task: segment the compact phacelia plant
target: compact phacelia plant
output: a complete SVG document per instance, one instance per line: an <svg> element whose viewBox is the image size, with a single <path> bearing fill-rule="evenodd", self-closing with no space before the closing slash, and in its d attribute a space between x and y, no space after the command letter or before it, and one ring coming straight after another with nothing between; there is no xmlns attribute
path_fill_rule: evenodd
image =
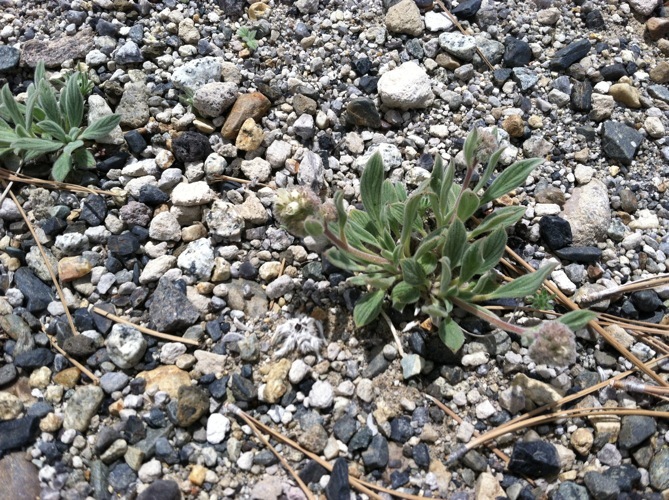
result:
<svg viewBox="0 0 669 500"><path fill-rule="evenodd" d="M93 89L92 83L84 73L72 72L62 84L59 92L46 78L44 64L40 61L35 70L34 82L29 85L25 103L17 102L6 84L0 92L0 157L13 154L23 164L47 155L52 155L53 165L51 171L52 178L57 181L64 181L73 170L95 168L95 159L86 146L86 141L94 141L107 135L120 123L120 116L109 114L83 127L85 103L84 99Z"/></svg>
<svg viewBox="0 0 669 500"><path fill-rule="evenodd" d="M493 201L523 185L531 172L541 163L542 159L528 159L516 162L493 178L502 150L498 148L496 138L489 133L483 136L473 129L464 143L465 173L461 184L455 183L455 162L444 163L439 156L435 160L430 177L409 194L402 184L385 179L382 159L379 153L372 155L361 176L360 193L363 209L346 209L341 191L335 194L333 202L324 203L306 187L280 190L275 205L275 216L291 233L328 239L333 246L325 253L331 263L354 274L348 282L368 289L354 307L354 322L360 327L370 324L378 317L386 302L399 311L411 305L430 318L444 344L455 352L464 344L465 333L453 317L453 308L459 308L505 330L525 335L530 342L537 332L508 323L482 306L488 301L524 297L535 294L555 266L550 264L504 284L496 268L504 254L507 241L506 230L521 219L526 209L522 206L493 207ZM588 311L567 314L562 321L571 328L584 325L593 316ZM486 166L476 180L477 168L482 160Z"/></svg>

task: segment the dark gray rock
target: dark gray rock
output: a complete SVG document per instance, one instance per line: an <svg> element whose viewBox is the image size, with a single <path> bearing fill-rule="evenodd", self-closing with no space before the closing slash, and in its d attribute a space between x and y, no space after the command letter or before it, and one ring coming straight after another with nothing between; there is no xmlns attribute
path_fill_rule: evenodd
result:
<svg viewBox="0 0 669 500"><path fill-rule="evenodd" d="M552 444L542 441L518 441L514 447L508 467L511 472L527 476L531 478L551 478L557 476L560 471L560 462L557 450Z"/></svg>
<svg viewBox="0 0 669 500"><path fill-rule="evenodd" d="M630 165L634 158L643 140L643 136L636 130L621 123L608 120L604 123L602 135L602 150L609 159L620 162L624 165Z"/></svg>
<svg viewBox="0 0 669 500"><path fill-rule="evenodd" d="M232 20L236 20L242 16L244 12L245 0L218 0L219 7L223 9L224 13L228 18Z"/></svg>
<svg viewBox="0 0 669 500"><path fill-rule="evenodd" d="M376 129L381 127L381 120L380 115L373 101L368 98L357 98L350 101L346 109L346 117L347 123L356 126Z"/></svg>
<svg viewBox="0 0 669 500"><path fill-rule="evenodd" d="M17 68L19 63L20 57L20 51L16 48L4 45L0 45L0 72L5 72Z"/></svg>
<svg viewBox="0 0 669 500"><path fill-rule="evenodd" d="M571 105L574 110L577 111L586 113L590 111L592 107L592 84L587 80L582 81L574 81L572 87L572 92L570 96Z"/></svg>
<svg viewBox="0 0 669 500"><path fill-rule="evenodd" d="M593 471L585 473L584 482L589 492L595 500L616 500L620 491L618 485L614 479L605 476L601 473Z"/></svg>
<svg viewBox="0 0 669 500"><path fill-rule="evenodd" d="M89 356L96 352L97 349L94 342L91 338L84 335L74 335L74 336L67 338L62 345L63 350L70 355L76 358L84 358Z"/></svg>
<svg viewBox="0 0 669 500"><path fill-rule="evenodd" d="M174 332L183 331L194 324L199 318L199 312L186 296L184 292L176 285L167 279L161 278L159 282L158 286L153 294L151 303L149 307L149 317L152 323L158 331L169 332Z"/></svg>
<svg viewBox="0 0 669 500"><path fill-rule="evenodd" d="M524 66L533 60L533 54L530 45L526 42L511 36L507 36L504 42L505 49L503 59L504 67L511 68Z"/></svg>
<svg viewBox="0 0 669 500"><path fill-rule="evenodd" d="M25 453L18 452L9 454L0 460L0 495L3 499L22 500L31 500L36 498L40 498L41 489L38 469L29 459Z"/></svg>
<svg viewBox="0 0 669 500"><path fill-rule="evenodd" d="M386 359L381 350L369 361L367 367L363 370L362 377L372 379L384 372L389 366L389 361Z"/></svg>
<svg viewBox="0 0 669 500"><path fill-rule="evenodd" d="M32 443L39 429L39 417L35 416L28 416L18 419L0 422L0 456L6 452L15 449L22 448Z"/></svg>
<svg viewBox="0 0 669 500"><path fill-rule="evenodd" d="M648 94L653 98L669 103L669 90L665 85L654 84L647 87Z"/></svg>
<svg viewBox="0 0 669 500"><path fill-rule="evenodd" d="M137 500L180 500L182 497L178 484L174 481L170 480L156 480L138 496Z"/></svg>
<svg viewBox="0 0 669 500"><path fill-rule="evenodd" d="M357 423L356 419L350 416L346 415L338 419L334 424L333 429L335 437L344 443L347 444L355 433L357 427Z"/></svg>
<svg viewBox="0 0 669 500"><path fill-rule="evenodd" d="M54 359L54 354L47 348L39 347L20 354L16 356L14 363L17 367L31 369L39 368L43 366L50 366Z"/></svg>
<svg viewBox="0 0 669 500"><path fill-rule="evenodd" d="M598 247L587 247L566 247L554 251L557 256L562 259L574 262L585 263L590 263L595 262L601 258L602 252Z"/></svg>
<svg viewBox="0 0 669 500"><path fill-rule="evenodd" d="M90 194L82 201L80 218L86 222L90 226L96 227L103 224L107 214L107 208L105 199L101 195Z"/></svg>
<svg viewBox="0 0 669 500"><path fill-rule="evenodd" d="M208 138L202 133L188 131L183 133L172 142L172 150L176 159L181 162L186 163L186 162L203 161L212 151Z"/></svg>
<svg viewBox="0 0 669 500"><path fill-rule="evenodd" d="M652 487L660 491L669 488L669 448L663 447L652 459L649 467L650 483Z"/></svg>
<svg viewBox="0 0 669 500"><path fill-rule="evenodd" d="M400 443L404 443L408 441L413 435L413 429L411 425L411 420L409 417L401 416L392 419L390 423L391 431L389 438L393 441Z"/></svg>
<svg viewBox="0 0 669 500"><path fill-rule="evenodd" d="M557 489L552 491L550 498L552 500L590 500L591 498L586 488L570 481L561 483ZM521 498L534 498L533 494L532 496ZM526 487L523 491L527 491Z"/></svg>
<svg viewBox="0 0 669 500"><path fill-rule="evenodd" d="M105 36L116 37L119 30L119 26L103 19L98 19L95 27L96 33L100 36Z"/></svg>
<svg viewBox="0 0 669 500"><path fill-rule="evenodd" d="M606 28L606 24L602 14L599 9L594 9L586 14L584 22L587 28L593 30L600 30Z"/></svg>
<svg viewBox="0 0 669 500"><path fill-rule="evenodd" d="M348 448L351 453L354 453L358 451L365 450L369 445L372 439L372 431L366 426L361 428L353 435L348 444Z"/></svg>
<svg viewBox="0 0 669 500"><path fill-rule="evenodd" d="M257 389L254 385L252 381L239 375L240 374L234 373L230 379L230 384L229 386L233 396L236 401L251 402L257 399L258 395Z"/></svg>
<svg viewBox="0 0 669 500"><path fill-rule="evenodd" d="M134 234L128 231L127 231L118 235L111 235L108 240L108 250L118 256L125 256L132 255L139 250L140 242Z"/></svg>
<svg viewBox="0 0 669 500"><path fill-rule="evenodd" d="M201 388L193 386L183 386L179 388L176 414L177 424L182 427L187 427L198 421L209 409L209 398L207 392Z"/></svg>
<svg viewBox="0 0 669 500"><path fill-rule="evenodd" d="M628 75L625 66L621 63L616 63L609 65L600 68L600 73L603 79L607 81L617 82L621 78Z"/></svg>
<svg viewBox="0 0 669 500"><path fill-rule="evenodd" d="M325 489L325 493L327 500L349 500L351 495L347 461L342 456L336 460L330 475L330 480Z"/></svg>
<svg viewBox="0 0 669 500"><path fill-rule="evenodd" d="M108 485L109 467L99 460L91 461L90 468L91 475L90 479L90 483L93 490L93 497L102 500L107 500L111 499L111 495L107 489Z"/></svg>
<svg viewBox="0 0 669 500"><path fill-rule="evenodd" d="M655 433L657 426L653 417L646 417L642 415L627 415L622 418L622 422L620 428L620 434L618 437L618 445L625 450L629 450L638 446Z"/></svg>
<svg viewBox="0 0 669 500"><path fill-rule="evenodd" d="M412 453L413 458L417 466L427 470L429 469L430 461L429 449L426 443L421 442L414 447Z"/></svg>
<svg viewBox="0 0 669 500"><path fill-rule="evenodd" d="M116 51L114 55L114 59L116 63L124 65L140 63L144 61L144 58L138 44L131 40L128 40L120 47Z"/></svg>
<svg viewBox="0 0 669 500"><path fill-rule="evenodd" d="M540 231L540 235L550 250L557 250L566 247L572 243L572 233L570 223L566 220L557 216L545 216L541 218L539 225Z"/></svg>
<svg viewBox="0 0 669 500"><path fill-rule="evenodd" d="M31 312L38 312L46 309L48 305L54 298L51 288L39 279L30 268L24 266L17 269L14 275L15 284L23 294L26 300L26 309Z"/></svg>
<svg viewBox="0 0 669 500"><path fill-rule="evenodd" d="M557 52L549 64L550 69L557 71L563 71L576 62L583 58L589 53L591 46L590 42L586 39L581 39L571 43Z"/></svg>
<svg viewBox="0 0 669 500"><path fill-rule="evenodd" d="M620 490L624 492L631 492L639 485L641 478L641 474L637 468L630 464L623 464L623 465L611 467L603 472L603 475L614 480L617 484Z"/></svg>
<svg viewBox="0 0 669 500"><path fill-rule="evenodd" d="M389 460L389 454L388 441L380 434L376 434L372 439L370 444L366 451L362 452L362 458L365 468L368 470L384 469L387 465Z"/></svg>
<svg viewBox="0 0 669 500"><path fill-rule="evenodd" d="M139 154L143 152L147 146L147 142L140 133L136 130L131 130L124 134L124 138L131 152L135 154Z"/></svg>
<svg viewBox="0 0 669 500"><path fill-rule="evenodd" d="M14 365L10 363L0 366L0 387L8 384L12 382L16 379L17 373L16 369Z"/></svg>
<svg viewBox="0 0 669 500"><path fill-rule="evenodd" d="M137 476L131 467L124 462L120 462L111 469L108 478L110 487L111 485L116 493L125 493L133 483L137 480Z"/></svg>
<svg viewBox="0 0 669 500"><path fill-rule="evenodd" d="M649 290L641 290L632 293L630 298L636 309L641 312L647 313L651 313L662 307L663 303L655 290Z"/></svg>
<svg viewBox="0 0 669 500"><path fill-rule="evenodd" d="M459 19L469 19L475 16L479 10L481 6L482 0L464 0L451 10L451 13Z"/></svg>

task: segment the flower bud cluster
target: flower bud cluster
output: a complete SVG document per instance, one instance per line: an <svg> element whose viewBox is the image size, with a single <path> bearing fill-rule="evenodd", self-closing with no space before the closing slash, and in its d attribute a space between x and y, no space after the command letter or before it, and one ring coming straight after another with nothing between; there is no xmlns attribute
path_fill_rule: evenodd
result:
<svg viewBox="0 0 669 500"><path fill-rule="evenodd" d="M529 356L538 364L544 364L554 366L567 366L575 363L577 355L575 337L574 333L569 327L558 321L544 321L538 329L529 334L535 336L529 348Z"/></svg>
<svg viewBox="0 0 669 500"><path fill-rule="evenodd" d="M304 222L310 217L318 215L321 207L321 201L317 195L307 187L301 186L277 190L277 197L274 206L274 214L278 221L292 234L299 236L305 236Z"/></svg>

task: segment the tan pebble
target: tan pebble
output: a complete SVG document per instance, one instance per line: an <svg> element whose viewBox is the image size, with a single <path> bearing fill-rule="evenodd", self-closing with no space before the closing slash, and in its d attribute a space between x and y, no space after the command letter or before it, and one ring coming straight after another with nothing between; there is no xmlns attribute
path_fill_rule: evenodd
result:
<svg viewBox="0 0 669 500"><path fill-rule="evenodd" d="M652 68L649 73L650 78L653 82L662 84L669 82L669 62L665 61L660 61L657 65Z"/></svg>
<svg viewBox="0 0 669 500"><path fill-rule="evenodd" d="M594 437L592 431L589 429L584 428L580 428L575 431L571 434L570 442L572 446L576 452L582 455L587 455L589 452L594 442Z"/></svg>
<svg viewBox="0 0 669 500"><path fill-rule="evenodd" d="M539 129L543 127L543 121L541 117L537 115L532 115L528 120L528 124L531 128L535 129Z"/></svg>
<svg viewBox="0 0 669 500"><path fill-rule="evenodd" d="M254 21L258 19L267 17L271 11L270 6L262 2L254 2L248 9L248 15L250 20Z"/></svg>
<svg viewBox="0 0 669 500"><path fill-rule="evenodd" d="M206 475L207 469L200 465L194 465L189 475L189 481L193 484L197 486L201 486L204 482Z"/></svg>
<svg viewBox="0 0 669 500"><path fill-rule="evenodd" d="M74 256L72 257L63 257L58 263L58 275L61 282L68 282L82 277L90 273L92 266L88 260L80 256Z"/></svg>
<svg viewBox="0 0 669 500"><path fill-rule="evenodd" d="M45 417L41 419L39 426L42 432L56 432L62 427L63 417L52 412L49 412Z"/></svg>
<svg viewBox="0 0 669 500"><path fill-rule="evenodd" d="M611 86L608 93L614 98L614 100L631 108L641 108L640 97L640 93L637 89L626 83L618 83Z"/></svg>
<svg viewBox="0 0 669 500"><path fill-rule="evenodd" d="M206 134L211 134L215 132L215 128L209 121L200 119L194 119L193 124L198 130L199 131Z"/></svg>
<svg viewBox="0 0 669 500"><path fill-rule="evenodd" d="M124 409L123 400L118 400L109 405L108 409L110 414L117 417L119 416L121 411Z"/></svg>
<svg viewBox="0 0 669 500"><path fill-rule="evenodd" d="M51 377L51 371L48 367L44 366L32 372L29 379L29 383L31 387L41 389L45 389L48 385L50 381Z"/></svg>
<svg viewBox="0 0 669 500"><path fill-rule="evenodd" d="M136 378L143 378L146 382L146 391L154 390L167 392L171 398L177 398L179 388L183 385L190 385L190 377L187 372L183 371L174 365L165 365L152 370L139 373Z"/></svg>
<svg viewBox="0 0 669 500"><path fill-rule="evenodd" d="M512 137L522 137L524 134L524 121L520 115L511 115L504 120L502 124L503 129Z"/></svg>
<svg viewBox="0 0 669 500"><path fill-rule="evenodd" d="M16 396L7 392L0 392L0 421L13 420L19 417L23 410L24 406L20 399Z"/></svg>
<svg viewBox="0 0 669 500"><path fill-rule="evenodd" d="M261 126L257 124L253 118L247 118L242 125L236 139L235 145L239 150L246 151L253 151L260 147L264 138L264 133Z"/></svg>
<svg viewBox="0 0 669 500"><path fill-rule="evenodd" d="M62 386L67 389L71 389L76 385L79 380L81 373L78 368L74 367L70 367L59 372L54 375L53 378L54 383Z"/></svg>

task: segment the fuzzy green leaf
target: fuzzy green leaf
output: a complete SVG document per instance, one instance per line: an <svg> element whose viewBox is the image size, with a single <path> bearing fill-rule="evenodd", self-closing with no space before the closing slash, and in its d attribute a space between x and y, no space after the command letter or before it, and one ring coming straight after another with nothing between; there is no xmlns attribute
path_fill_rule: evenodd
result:
<svg viewBox="0 0 669 500"><path fill-rule="evenodd" d="M470 232L470 238L475 238L480 235L498 228L502 228L504 229L517 223L523 216L526 210L526 207L520 206L508 206L506 207L502 207L485 217L481 223L476 228Z"/></svg>
<svg viewBox="0 0 669 500"><path fill-rule="evenodd" d="M36 103L37 103L38 94L35 90L33 85L31 85L32 89L32 92L29 92L29 95L26 101L25 110L25 119L24 124L27 130L31 131L33 124L33 115Z"/></svg>
<svg viewBox="0 0 669 500"><path fill-rule="evenodd" d="M460 350L464 343L465 337L463 332L459 325L449 318L446 318L440 323L438 333L439 331L439 336L443 343L454 353Z"/></svg>
<svg viewBox="0 0 669 500"><path fill-rule="evenodd" d="M367 163L363 171L360 182L360 190L362 202L372 221L378 226L381 222L381 210L383 205L382 198L382 193L384 177L383 161L380 153L377 151L371 157Z"/></svg>
<svg viewBox="0 0 669 500"><path fill-rule="evenodd" d="M492 201L506 194L524 184L527 178L532 171L544 161L540 158L532 158L519 161L510 166L505 170L494 180L490 186L484 193L481 203L484 204Z"/></svg>
<svg viewBox="0 0 669 500"><path fill-rule="evenodd" d="M36 86L38 86L40 81L42 81L45 77L45 66L44 61L40 60L37 64L35 69L34 78L34 82Z"/></svg>
<svg viewBox="0 0 669 500"><path fill-rule="evenodd" d="M507 240L507 236L505 230L500 227L482 240L481 251L483 261L477 274L482 274L486 272L497 265L504 254Z"/></svg>
<svg viewBox="0 0 669 500"><path fill-rule="evenodd" d="M313 217L310 217L305 220L304 224L304 228L307 234L315 238L319 237L323 234L324 230L323 225L321 221Z"/></svg>
<svg viewBox="0 0 669 500"><path fill-rule="evenodd" d="M44 120L37 123L37 127L40 131L49 135L55 139L63 143L67 142L65 130L57 123L51 120Z"/></svg>
<svg viewBox="0 0 669 500"><path fill-rule="evenodd" d="M20 110L17 102L11 92L8 84L5 84L0 92L0 99L9 118L13 123L15 125L20 125L24 123L24 117Z"/></svg>
<svg viewBox="0 0 669 500"><path fill-rule="evenodd" d="M68 127L64 119L64 114L61 113L55 96L55 92L52 86L45 80L40 80L38 87L39 94L38 101L40 108L45 114L47 119L55 122L64 127Z"/></svg>
<svg viewBox="0 0 669 500"><path fill-rule="evenodd" d="M597 318L597 313L589 310L576 310L565 314L557 320L567 326L572 330L575 331L585 327L589 322Z"/></svg>
<svg viewBox="0 0 669 500"><path fill-rule="evenodd" d="M486 168L480 178L475 188L474 187L474 192L478 193L480 189L483 189L491 177L498 162L505 148L500 148L491 155L488 161Z"/></svg>
<svg viewBox="0 0 669 500"><path fill-rule="evenodd" d="M453 191L453 181L455 173L455 165L454 160L451 160L448 165L444 173L442 180L442 184L438 192L439 202L441 209L441 213L445 216L450 212L452 208L450 199L454 199L451 194Z"/></svg>
<svg viewBox="0 0 669 500"><path fill-rule="evenodd" d="M501 286L495 291L482 297L482 300L487 300L524 297L535 293L555 267L556 263L551 263L532 273L527 274L515 279L511 282L505 284Z"/></svg>
<svg viewBox="0 0 669 500"><path fill-rule="evenodd" d="M463 149L464 153L465 161L468 168L472 168L474 165L476 160L475 156L477 147L479 146L479 136L477 128L473 128L466 138Z"/></svg>
<svg viewBox="0 0 669 500"><path fill-rule="evenodd" d="M98 140L110 134L119 124L121 119L120 115L108 115L100 118L90 125L86 127L80 136L81 139L88 140Z"/></svg>
<svg viewBox="0 0 669 500"><path fill-rule="evenodd" d="M405 282L413 286L424 286L426 282L426 274L422 267L415 259L408 258L400 261L401 270Z"/></svg>
<svg viewBox="0 0 669 500"><path fill-rule="evenodd" d="M343 270L353 272L362 272L366 271L366 267L362 265L344 252L336 248L331 248L326 253L327 259L336 267Z"/></svg>
<svg viewBox="0 0 669 500"><path fill-rule="evenodd" d="M75 168L80 169L91 169L95 168L96 164L95 159L92 154L88 150L84 148L80 148L73 152L72 159L73 164Z"/></svg>
<svg viewBox="0 0 669 500"><path fill-rule="evenodd" d="M477 195L467 188L462 194L457 208L457 217L464 222L468 220L476 211L480 205L480 201Z"/></svg>
<svg viewBox="0 0 669 500"><path fill-rule="evenodd" d="M448 257L442 257L440 260L441 267L440 280L440 296L445 297L451 285L452 277L451 265L450 261Z"/></svg>
<svg viewBox="0 0 669 500"><path fill-rule="evenodd" d="M366 294L356 303L353 314L355 323L357 327L362 327L367 325L376 319L380 314L385 293L382 289Z"/></svg>
<svg viewBox="0 0 669 500"><path fill-rule="evenodd" d="M479 240L470 245L466 250L463 256L458 278L460 284L464 284L477 274L483 263L483 258L481 250L482 242L483 241Z"/></svg>
<svg viewBox="0 0 669 500"><path fill-rule="evenodd" d="M12 142L12 148L36 152L34 153L44 154L57 151L63 147L62 143L55 141L36 138L27 138L20 138Z"/></svg>
<svg viewBox="0 0 669 500"><path fill-rule="evenodd" d="M471 291L473 295L482 295L491 293L499 286L497 281L496 276L493 271L488 271L476 281L476 283L474 287Z"/></svg>
<svg viewBox="0 0 669 500"><path fill-rule="evenodd" d="M65 145L63 152L71 155L75 150L83 146L84 142L80 140L76 140Z"/></svg>
<svg viewBox="0 0 669 500"><path fill-rule="evenodd" d="M445 172L444 173L443 161L440 155L437 155L434 161L430 178L430 187L433 192L437 193L440 191Z"/></svg>
<svg viewBox="0 0 669 500"><path fill-rule="evenodd" d="M459 266L467 244L467 234L463 221L456 219L446 233L446 241L442 253L443 257L448 257L453 268Z"/></svg>
<svg viewBox="0 0 669 500"><path fill-rule="evenodd" d="M391 294L392 304L395 309L402 311L405 305L417 302L420 298L420 291L416 287L409 284L404 281L401 281L393 287Z"/></svg>
<svg viewBox="0 0 669 500"><path fill-rule="evenodd" d="M416 218L418 214L418 208L421 202L423 195L421 192L414 192L405 203L404 207L403 222L401 231L400 244L403 249L405 255L408 255L410 251L410 247L412 232Z"/></svg>
<svg viewBox="0 0 669 500"><path fill-rule="evenodd" d="M337 191L334 196L333 200L336 208L337 214L337 223L339 227L339 231L340 237L343 237L346 224L348 216L346 211L344 207L343 197L343 193L341 191Z"/></svg>
<svg viewBox="0 0 669 500"><path fill-rule="evenodd" d="M60 101L60 109L67 119L67 123L70 128L80 126L83 118L84 106L84 102L82 94L78 84L78 76L74 73L69 76L65 86L61 92Z"/></svg>
<svg viewBox="0 0 669 500"><path fill-rule="evenodd" d="M70 172L72 168L71 155L68 153L62 153L56 161L53 166L52 171L52 176L55 181L60 182L64 182Z"/></svg>

